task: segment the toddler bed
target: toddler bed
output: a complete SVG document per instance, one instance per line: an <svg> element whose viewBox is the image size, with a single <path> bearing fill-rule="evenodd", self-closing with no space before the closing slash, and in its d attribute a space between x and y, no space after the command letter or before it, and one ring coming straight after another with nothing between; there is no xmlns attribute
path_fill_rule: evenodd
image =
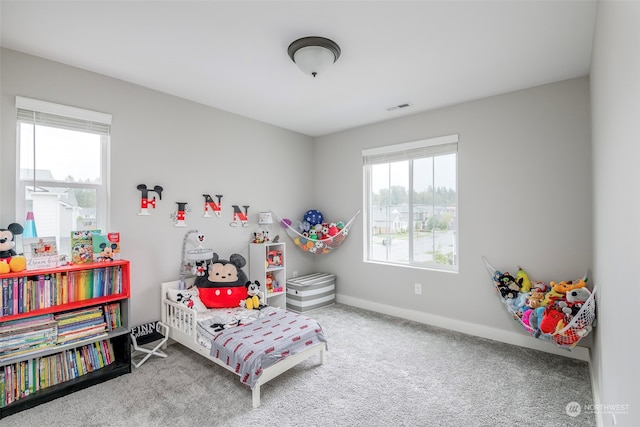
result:
<svg viewBox="0 0 640 427"><path fill-rule="evenodd" d="M206 309L194 294L198 291L186 292L178 288L178 281L161 283L161 321L168 326L170 338L239 376L241 382L248 385L252 391L252 404L254 408L260 406L260 389L262 385L312 356L319 355L320 364L324 364L324 353L326 349L326 340L319 324L306 316L273 307L266 307L260 310L249 310L244 308ZM193 284L193 279L187 279L187 288Z"/></svg>

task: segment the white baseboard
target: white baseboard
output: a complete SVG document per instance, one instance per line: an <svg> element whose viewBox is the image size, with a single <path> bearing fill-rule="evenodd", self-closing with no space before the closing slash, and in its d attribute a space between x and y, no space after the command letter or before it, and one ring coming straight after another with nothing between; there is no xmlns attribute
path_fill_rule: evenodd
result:
<svg viewBox="0 0 640 427"><path fill-rule="evenodd" d="M348 305L434 326L484 338L537 350L585 361L590 362L590 353L588 348L582 347L576 347L570 350L559 348L551 343L542 341L522 333L512 332L453 319L408 309L391 306L344 295L337 293L336 298L337 302Z"/></svg>

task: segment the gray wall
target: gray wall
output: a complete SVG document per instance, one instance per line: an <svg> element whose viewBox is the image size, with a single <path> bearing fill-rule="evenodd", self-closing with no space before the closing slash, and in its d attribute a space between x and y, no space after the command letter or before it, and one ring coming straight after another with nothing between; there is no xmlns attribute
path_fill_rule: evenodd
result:
<svg viewBox="0 0 640 427"><path fill-rule="evenodd" d="M293 216L290 212L303 212L313 201L313 163L300 162L313 154L313 138L90 72L9 50L3 49L1 83L2 130L1 137L1 188L0 224L25 221L14 212L16 164L15 149L15 96L19 95L112 114L110 231L121 231L123 257L132 261L132 310L133 324L159 319L160 282L178 279L183 237L187 229L198 228L207 234L206 244L224 258L236 252L248 258L248 246L252 232L257 230L257 215L260 210L274 209L281 215ZM135 188L142 183L152 186L161 185L165 189L156 209L151 211L151 216L139 216L140 192ZM222 194L223 214L221 218L203 218L203 193ZM233 205L249 205L251 227L230 227ZM170 216L175 210L177 201L188 202L187 228L175 228ZM288 263L302 273L312 271L312 261L291 249Z"/></svg>
<svg viewBox="0 0 640 427"><path fill-rule="evenodd" d="M638 213L640 209L640 170L637 165L640 154L640 28L640 2L613 2L599 2L594 43L591 79L593 129L594 210L594 266L595 280L600 288L598 300L598 325L595 336L592 363L597 403L610 406L612 413L602 413L603 426L614 426L614 415L619 426L640 426L640 396L637 389L640 382L638 334L631 319L635 315L640 295L637 276L640 259L638 244L640 233ZM624 413L626 404L629 412Z"/></svg>
<svg viewBox="0 0 640 427"><path fill-rule="evenodd" d="M318 260L318 270L336 273L339 297L344 302L509 342L537 346L538 342L524 334L503 308L491 286L491 281L482 261L484 255L498 270L516 272L518 264L523 266L534 280L569 280L579 278L591 267L592 249L590 110L589 80L585 77L506 94L317 138L314 157L318 165L332 165L336 173L329 174L319 168L316 172L315 190L318 207L330 218L347 218L362 207L363 178L361 149L458 133L460 138L458 160L460 273L400 268L363 262L363 215L341 249ZM423 283L423 295L414 295L414 283ZM542 349L549 349L549 344L543 342Z"/></svg>

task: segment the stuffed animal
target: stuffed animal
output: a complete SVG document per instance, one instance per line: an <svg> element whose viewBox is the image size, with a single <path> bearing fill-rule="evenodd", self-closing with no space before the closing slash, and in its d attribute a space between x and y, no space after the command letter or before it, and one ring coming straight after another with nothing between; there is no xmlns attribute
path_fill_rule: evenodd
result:
<svg viewBox="0 0 640 427"><path fill-rule="evenodd" d="M554 303L554 302L559 300L564 297L564 294L556 291L553 287L552 289L545 294L545 297L541 303L541 306L546 306Z"/></svg>
<svg viewBox="0 0 640 427"><path fill-rule="evenodd" d="M541 281L531 281L531 290L534 291L538 291L543 293L547 291L549 289L548 288L547 284Z"/></svg>
<svg viewBox="0 0 640 427"><path fill-rule="evenodd" d="M572 317L576 315L580 310L585 302L588 300L591 295L591 291L585 287L574 289L566 293L566 306L563 310L565 313Z"/></svg>
<svg viewBox="0 0 640 427"><path fill-rule="evenodd" d="M15 235L23 234L23 227L17 223L12 223L8 225L7 229L0 229L0 274L23 271L26 267L26 260L23 255L18 255L15 250L15 243L14 239Z"/></svg>
<svg viewBox="0 0 640 427"><path fill-rule="evenodd" d="M521 292L517 296L516 298L508 299L505 300L505 303L509 306L511 311L521 317L524 307L526 307L526 303L529 293L525 293Z"/></svg>
<svg viewBox="0 0 640 427"><path fill-rule="evenodd" d="M240 306L249 309L259 309L263 307L264 295L262 291L260 291L260 284L257 280L253 282L249 281L245 284L247 291L248 297L240 302Z"/></svg>
<svg viewBox="0 0 640 427"><path fill-rule="evenodd" d="M545 307L539 307L532 310L529 317L529 323L530 327L534 330L534 335L536 338L540 336L541 332L539 326L540 326L540 322L543 316L546 309Z"/></svg>
<svg viewBox="0 0 640 427"><path fill-rule="evenodd" d="M525 328L528 332L533 333L534 329L530 327L530 321L531 315L534 311L534 310L530 308L526 308L523 313L521 317L521 320Z"/></svg>
<svg viewBox="0 0 640 427"><path fill-rule="evenodd" d="M241 254L232 254L228 260L220 259L218 254L214 253L208 268L208 274L203 276L197 276L194 283L199 292L200 299L207 308L225 308L238 307L241 301L247 298L247 289L245 285L248 281L246 274L242 269L246 264L246 260Z"/></svg>
<svg viewBox="0 0 640 427"><path fill-rule="evenodd" d="M500 274L498 278L496 286L501 295L505 299L516 299L521 288L516 279L507 272Z"/></svg>
<svg viewBox="0 0 640 427"><path fill-rule="evenodd" d="M516 275L516 277L517 281L521 288L521 292L529 292L531 289L531 282L526 272L520 267L518 267L518 271Z"/></svg>
<svg viewBox="0 0 640 427"><path fill-rule="evenodd" d="M545 294L541 292L536 290L532 290L529 294L526 303L527 306L533 309L537 308L543 305L542 303L545 297Z"/></svg>
<svg viewBox="0 0 640 427"><path fill-rule="evenodd" d="M549 282L553 290L559 293L564 294L574 289L585 287L586 285L585 281L582 279L575 281L563 281L559 283Z"/></svg>
<svg viewBox="0 0 640 427"><path fill-rule="evenodd" d="M559 322L563 321L564 315L562 312L551 307L547 307L544 312L543 316L539 323L539 328L542 333L549 334L556 332Z"/></svg>

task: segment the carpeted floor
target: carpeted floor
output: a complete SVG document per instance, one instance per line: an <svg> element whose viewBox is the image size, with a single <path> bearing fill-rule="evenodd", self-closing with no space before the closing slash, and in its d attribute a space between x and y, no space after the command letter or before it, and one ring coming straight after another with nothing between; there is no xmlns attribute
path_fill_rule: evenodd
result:
<svg viewBox="0 0 640 427"><path fill-rule="evenodd" d="M250 389L240 383L238 377L178 344L167 348L167 359L153 357L132 373L0 420L2 427L41 425L73 427L106 426L253 426L262 425L309 426L596 426L595 416L585 411L578 413L566 408L574 402L584 407L593 403L588 366L585 362L470 336L339 304L308 313L323 326L329 345L325 364L320 366L317 356L308 360L262 387L262 405L252 410Z"/></svg>

